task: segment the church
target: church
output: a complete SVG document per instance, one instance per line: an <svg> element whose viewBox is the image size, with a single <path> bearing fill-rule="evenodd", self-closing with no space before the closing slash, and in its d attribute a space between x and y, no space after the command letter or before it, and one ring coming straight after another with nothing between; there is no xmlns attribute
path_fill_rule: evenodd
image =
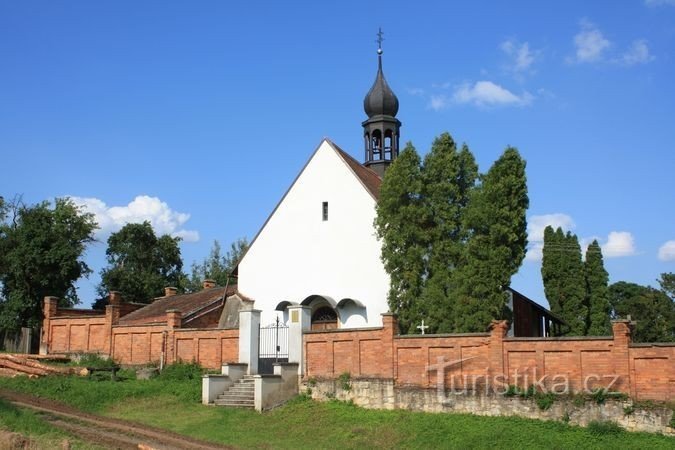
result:
<svg viewBox="0 0 675 450"><path fill-rule="evenodd" d="M396 118L399 107L398 99L386 81L382 66L382 45L378 49L378 67L375 81L365 97L363 106L367 119L363 122L364 162L359 162L327 138L319 144L257 234L236 268L237 292L231 299L240 305L252 302L255 309L261 310L261 325L269 325L279 319L285 323L289 321L287 308L293 304L311 307L312 330L382 326L382 314L389 310L387 299L389 277L380 258L381 244L376 236L374 223L380 186L386 169L399 154L401 122ZM509 290L514 318L510 334L518 336L546 336L562 323L551 312L513 290ZM302 283L291 281L302 279Z"/></svg>

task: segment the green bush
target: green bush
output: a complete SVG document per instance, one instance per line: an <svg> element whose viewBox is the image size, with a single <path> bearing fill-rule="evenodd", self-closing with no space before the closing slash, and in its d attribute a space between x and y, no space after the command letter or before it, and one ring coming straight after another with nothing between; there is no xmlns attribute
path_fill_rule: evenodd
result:
<svg viewBox="0 0 675 450"><path fill-rule="evenodd" d="M204 373L202 367L195 363L176 362L176 363L165 366L157 378L166 381L182 381L200 379Z"/></svg>
<svg viewBox="0 0 675 450"><path fill-rule="evenodd" d="M85 353L80 356L79 361L73 364L80 367L103 368L107 368L114 367L116 364L112 359L108 358L102 358L99 354L91 353Z"/></svg>
<svg viewBox="0 0 675 450"><path fill-rule="evenodd" d="M514 385L509 385L508 388L504 394L505 397L513 397L517 395L519 391L518 387Z"/></svg>
<svg viewBox="0 0 675 450"><path fill-rule="evenodd" d="M592 391L591 398L598 404L604 404L607 398L607 390L602 388L599 388Z"/></svg>
<svg viewBox="0 0 675 450"><path fill-rule="evenodd" d="M340 383L341 388L346 391L350 391L351 389L351 377L349 372L343 372L339 377L338 379Z"/></svg>
<svg viewBox="0 0 675 450"><path fill-rule="evenodd" d="M549 392L547 393L537 393L535 397L536 402L540 410L548 410L553 404L556 399L555 393Z"/></svg>
<svg viewBox="0 0 675 450"><path fill-rule="evenodd" d="M590 433L597 436L620 434L623 430L617 423L609 421L591 421L588 425L588 429Z"/></svg>

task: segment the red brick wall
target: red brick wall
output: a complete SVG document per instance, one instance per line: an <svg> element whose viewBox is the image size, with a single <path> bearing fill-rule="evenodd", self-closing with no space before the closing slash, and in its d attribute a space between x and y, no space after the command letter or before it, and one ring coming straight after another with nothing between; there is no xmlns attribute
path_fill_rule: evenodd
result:
<svg viewBox="0 0 675 450"><path fill-rule="evenodd" d="M128 365L158 364L164 355L164 363L170 364L176 361L196 362L207 368L218 369L224 362L238 362L238 329L208 329L198 328L184 329L180 328L180 312L167 313L167 319L164 323L139 325L116 325L124 309L121 305L108 305L105 313L68 315L56 307L58 299L49 297L45 301L42 343L48 353L66 353L75 352L108 354L118 363ZM189 323L216 325L221 311L215 311ZM132 310L138 305L131 305Z"/></svg>
<svg viewBox="0 0 675 450"><path fill-rule="evenodd" d="M632 396L639 400L675 400L675 345L664 346L645 344L640 344L629 347L630 367L632 382Z"/></svg>
<svg viewBox="0 0 675 450"><path fill-rule="evenodd" d="M238 362L238 329L176 329L173 334L175 352L172 361L196 362L203 367L215 369L220 368L223 363L234 362Z"/></svg>
<svg viewBox="0 0 675 450"><path fill-rule="evenodd" d="M44 332L43 342L48 344L49 353L75 352L92 353L105 352L105 335L104 330L106 323L106 317L102 315L98 316L80 317L79 316L67 317L68 316L52 318L48 323L48 327Z"/></svg>
<svg viewBox="0 0 675 450"><path fill-rule="evenodd" d="M398 386L437 387L439 372L446 388L482 388L488 379L493 388L505 388L509 385L529 386L538 383L547 388L560 392L567 386L573 392L603 388L626 393L637 399L675 400L675 345L630 345L630 328L626 322L614 322L612 338L506 338L507 325L499 321L489 334L393 336L396 325L389 316L385 316L384 327L371 329L312 331L305 333L303 339L306 362L304 376L334 378L345 372L356 378L392 378Z"/></svg>

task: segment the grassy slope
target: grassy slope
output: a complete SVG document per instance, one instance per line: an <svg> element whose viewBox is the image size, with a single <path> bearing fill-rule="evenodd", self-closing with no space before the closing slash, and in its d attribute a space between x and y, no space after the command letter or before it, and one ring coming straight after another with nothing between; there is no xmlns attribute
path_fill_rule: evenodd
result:
<svg viewBox="0 0 675 450"><path fill-rule="evenodd" d="M203 406L199 404L200 380L157 379L149 381L126 380L121 382L97 381L74 377L0 379L0 387L12 389L59 400L86 411L129 419L165 428L187 435L242 447L303 448L363 448L386 447L415 448L613 448L675 448L675 439L657 435L623 432L594 435L590 430L555 422L543 422L511 417L481 417L459 414L428 414L405 411L382 411L368 410L337 402L321 403L299 399L283 407L262 415L251 411Z"/></svg>
<svg viewBox="0 0 675 450"><path fill-rule="evenodd" d="M37 447L47 449L60 448L65 439L69 441L72 449L92 449L97 447L88 445L73 436L54 427L41 419L40 416L28 410L18 408L0 399L0 428L10 431L19 433L30 438ZM2 443L0 443L0 448L2 448Z"/></svg>

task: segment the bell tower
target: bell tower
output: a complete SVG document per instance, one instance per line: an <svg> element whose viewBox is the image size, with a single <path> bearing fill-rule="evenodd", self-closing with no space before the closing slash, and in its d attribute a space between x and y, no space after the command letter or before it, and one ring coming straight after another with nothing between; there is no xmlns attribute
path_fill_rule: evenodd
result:
<svg viewBox="0 0 675 450"><path fill-rule="evenodd" d="M401 122L395 117L398 111L399 103L397 98L385 80L382 68L382 47L383 35L381 27L377 33L378 53L378 69L375 81L364 99L364 110L368 117L362 124L364 129L365 157L364 165L375 171L382 178L385 170L398 155Z"/></svg>

